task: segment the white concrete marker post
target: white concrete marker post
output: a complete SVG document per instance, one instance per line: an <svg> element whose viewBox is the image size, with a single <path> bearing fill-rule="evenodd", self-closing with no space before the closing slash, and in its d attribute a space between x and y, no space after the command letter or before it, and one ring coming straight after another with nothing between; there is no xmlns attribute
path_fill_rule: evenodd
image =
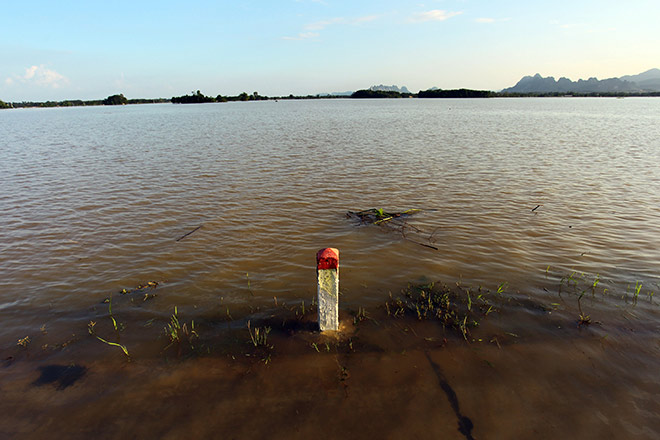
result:
<svg viewBox="0 0 660 440"><path fill-rule="evenodd" d="M328 330L337 331L339 327L338 311L339 289L339 253L338 249L332 248L327 248L317 251L317 286L319 327L322 332Z"/></svg>

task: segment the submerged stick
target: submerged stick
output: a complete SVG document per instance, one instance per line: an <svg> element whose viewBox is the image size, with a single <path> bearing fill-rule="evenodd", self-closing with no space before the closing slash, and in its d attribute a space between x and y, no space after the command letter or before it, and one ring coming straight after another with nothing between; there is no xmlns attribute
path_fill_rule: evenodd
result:
<svg viewBox="0 0 660 440"><path fill-rule="evenodd" d="M404 237L406 240L419 245L422 246L435 250L440 250L437 247L419 242L416 241L408 238L406 237Z"/></svg>
<svg viewBox="0 0 660 440"><path fill-rule="evenodd" d="M408 238L405 233L405 225L404 225L401 230L402 237L406 240L419 245L422 246L432 249L436 250L440 250L438 248L429 244L422 243L412 239ZM414 228L417 229L419 228Z"/></svg>
<svg viewBox="0 0 660 440"><path fill-rule="evenodd" d="M200 229L203 225L200 225L191 231L185 234L177 239L176 240L177 242L181 240L195 232Z"/></svg>

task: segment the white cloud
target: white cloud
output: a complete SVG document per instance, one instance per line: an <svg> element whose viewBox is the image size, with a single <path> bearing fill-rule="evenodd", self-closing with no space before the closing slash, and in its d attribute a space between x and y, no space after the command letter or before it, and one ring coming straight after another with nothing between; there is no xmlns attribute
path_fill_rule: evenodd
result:
<svg viewBox="0 0 660 440"><path fill-rule="evenodd" d="M452 17L462 14L462 11L455 11L455 12L435 9L437 10L432 10L415 14L408 20L411 22L416 22L439 21L444 21Z"/></svg>
<svg viewBox="0 0 660 440"><path fill-rule="evenodd" d="M382 17L379 15L368 15L365 16L349 19L338 17L318 21L306 24L303 28L306 32L302 32L294 37L288 36L282 37L282 39L289 40L300 40L318 38L320 35L318 31L322 31L328 27L336 25L352 25L354 26L374 21Z"/></svg>
<svg viewBox="0 0 660 440"><path fill-rule="evenodd" d="M331 25L336 24L342 24L348 22L343 18L333 18L331 19L325 20L309 23L303 27L307 30L322 30Z"/></svg>
<svg viewBox="0 0 660 440"><path fill-rule="evenodd" d="M310 23L304 26L304 29L314 31L322 30L332 25L358 25L364 23L371 22L381 18L381 15L369 15L350 19L339 17L333 18Z"/></svg>
<svg viewBox="0 0 660 440"><path fill-rule="evenodd" d="M482 18L477 18L475 21L478 23L490 23L501 22L505 22L510 20L510 18L501 18L499 19L487 17L480 17Z"/></svg>
<svg viewBox="0 0 660 440"><path fill-rule="evenodd" d="M297 36L293 37L288 36L282 37L282 39L287 40L299 40L312 39L317 37L321 34L314 32L302 32L304 33L299 33Z"/></svg>
<svg viewBox="0 0 660 440"><path fill-rule="evenodd" d="M39 68L38 66L31 66L25 70L25 74L23 78L26 80L33 79L36 73Z"/></svg>
<svg viewBox="0 0 660 440"><path fill-rule="evenodd" d="M34 65L25 69L25 73L22 75L16 75L12 78L6 78L5 83L9 85L19 82L26 84L32 84L47 87L58 88L69 83L68 79L59 73L53 70L47 68L43 65Z"/></svg>
<svg viewBox="0 0 660 440"><path fill-rule="evenodd" d="M368 16L358 17L352 21L352 24L356 24L374 21L380 18L382 16L380 15L370 15Z"/></svg>

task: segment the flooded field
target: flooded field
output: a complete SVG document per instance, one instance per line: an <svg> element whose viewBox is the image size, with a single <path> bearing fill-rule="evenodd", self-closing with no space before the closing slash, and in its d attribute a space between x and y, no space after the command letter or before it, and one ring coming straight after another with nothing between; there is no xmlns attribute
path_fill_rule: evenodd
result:
<svg viewBox="0 0 660 440"><path fill-rule="evenodd" d="M0 437L15 438L285 438L367 438L657 438L660 434L660 297L660 101L652 99L572 99L404 100L336 100L13 110L0 112L0 312L3 324L0 328ZM316 250L330 246L340 249L340 333L321 335L316 327ZM347 214L369 209L390 213L414 210L403 220L373 224Z"/></svg>

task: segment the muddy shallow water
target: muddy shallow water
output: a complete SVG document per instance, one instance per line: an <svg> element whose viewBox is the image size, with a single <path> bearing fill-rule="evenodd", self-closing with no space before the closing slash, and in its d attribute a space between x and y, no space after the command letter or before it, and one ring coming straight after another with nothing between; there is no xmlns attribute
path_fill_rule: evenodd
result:
<svg viewBox="0 0 660 440"><path fill-rule="evenodd" d="M660 434L659 309L660 217L660 101L652 99L493 99L485 100L343 100L13 110L0 113L2 188L0 192L0 377L0 438L178 438L185 435L232 438L335 437L436 438L655 438ZM393 317L384 304L410 284L435 281L469 290L476 305L479 292L494 306L488 316L475 312L469 334L409 314ZM341 333L331 337L315 331L315 251L327 246L340 248ZM398 211L417 208L402 231L362 224L345 213L370 208ZM171 342L167 332L176 308L182 342ZM267 343L254 347L251 331L268 329Z"/></svg>

